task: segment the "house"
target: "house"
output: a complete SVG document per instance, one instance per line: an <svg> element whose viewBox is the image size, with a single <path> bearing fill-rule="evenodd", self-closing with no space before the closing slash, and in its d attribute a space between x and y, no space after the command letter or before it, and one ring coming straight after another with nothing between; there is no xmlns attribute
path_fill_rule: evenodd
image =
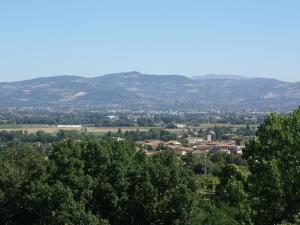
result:
<svg viewBox="0 0 300 225"><path fill-rule="evenodd" d="M234 153L239 154L243 154L243 150L245 149L245 146L237 146L237 148Z"/></svg>
<svg viewBox="0 0 300 225"><path fill-rule="evenodd" d="M180 147L168 146L168 150L179 154L182 155L186 155L188 153L192 153L194 150L192 148L186 147Z"/></svg>
<svg viewBox="0 0 300 225"><path fill-rule="evenodd" d="M227 144L227 149L230 150L231 153L236 153L238 147L236 146L238 145L229 144L228 146Z"/></svg>
<svg viewBox="0 0 300 225"><path fill-rule="evenodd" d="M167 143L168 146L172 146L177 147L181 146L181 143L177 141L173 140L169 141Z"/></svg>
<svg viewBox="0 0 300 225"><path fill-rule="evenodd" d="M175 124L176 128L182 128L180 129L187 128L187 125L185 124L176 124L176 126Z"/></svg>
<svg viewBox="0 0 300 225"><path fill-rule="evenodd" d="M147 152L150 151L156 151L165 146L166 146L166 142L165 141L157 140L145 140L143 141L136 141L135 143L143 148L143 150Z"/></svg>
<svg viewBox="0 0 300 225"><path fill-rule="evenodd" d="M189 145L195 145L199 143L203 142L203 139L198 137L188 137L187 140Z"/></svg>
<svg viewBox="0 0 300 225"><path fill-rule="evenodd" d="M213 154L217 152L217 151L221 149L221 146L216 144L213 144L209 146L209 152Z"/></svg>

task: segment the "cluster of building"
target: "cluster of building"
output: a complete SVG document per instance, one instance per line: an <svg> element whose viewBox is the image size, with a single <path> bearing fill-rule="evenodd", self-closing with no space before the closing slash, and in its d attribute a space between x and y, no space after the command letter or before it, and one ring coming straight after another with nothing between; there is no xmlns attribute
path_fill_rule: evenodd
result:
<svg viewBox="0 0 300 225"><path fill-rule="evenodd" d="M196 137L188 137L186 146L184 146L179 142L175 140L169 141L168 142L159 140L151 140L137 141L136 144L142 148L147 154L152 154L158 151L163 150L170 150L183 155L187 153L202 154L214 154L220 152L230 154L242 154L243 150L246 147L243 145L237 145L234 141L230 140L226 141L218 141L204 140L200 138Z"/></svg>

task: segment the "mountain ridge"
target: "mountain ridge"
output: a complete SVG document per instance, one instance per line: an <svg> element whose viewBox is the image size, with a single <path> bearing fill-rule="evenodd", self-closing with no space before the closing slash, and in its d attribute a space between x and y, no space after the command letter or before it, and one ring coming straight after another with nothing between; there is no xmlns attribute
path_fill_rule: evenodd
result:
<svg viewBox="0 0 300 225"><path fill-rule="evenodd" d="M125 77L129 75L133 75L138 76L136 75L151 76L175 76L184 77L193 80L203 79L204 80L208 79L209 80L216 80L220 79L221 80L225 79L236 80L247 80L258 79L277 80L282 82L291 83L295 83L300 82L300 80L298 81L286 81L278 79L266 77L258 76L253 77L251 76L247 76L235 74L212 74L200 75L192 76L176 74L145 74L138 71L129 71L127 72L110 73L106 74L93 76L71 75L65 74L49 76L42 76L30 79L19 80L13 81L5 81L5 82L0 80L0 84L3 83L13 83L18 82L31 81L43 79L62 78L76 78L91 79L95 79L107 76L116 76Z"/></svg>
<svg viewBox="0 0 300 225"><path fill-rule="evenodd" d="M288 111L300 105L300 82L287 82L269 78L246 78L235 75L210 75L197 79L181 75L149 75L134 71L129 72L109 74L93 77L87 77L71 75L62 75L51 77L43 77L22 81L0 83L0 107L55 107L71 105L80 107L97 105L107 108L138 109L169 110L187 110L191 109L200 110L206 109L225 110L229 111L251 109L261 111Z"/></svg>

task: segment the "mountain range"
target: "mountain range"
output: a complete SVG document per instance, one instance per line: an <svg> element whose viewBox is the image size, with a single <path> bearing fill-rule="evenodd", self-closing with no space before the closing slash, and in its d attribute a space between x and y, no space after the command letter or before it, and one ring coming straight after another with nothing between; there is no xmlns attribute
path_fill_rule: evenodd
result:
<svg viewBox="0 0 300 225"><path fill-rule="evenodd" d="M0 82L0 107L49 107L72 106L84 107L89 106L101 106L112 109L124 109L165 110L223 110L227 111L246 110L269 111L289 111L300 105L300 82L288 82L266 78L253 78L234 75L217 75L213 74L204 76L190 77L179 75L149 75L134 71L128 72L111 74L90 78L78 76L69 76L65 75L50 77L43 77L29 80L13 82Z"/></svg>

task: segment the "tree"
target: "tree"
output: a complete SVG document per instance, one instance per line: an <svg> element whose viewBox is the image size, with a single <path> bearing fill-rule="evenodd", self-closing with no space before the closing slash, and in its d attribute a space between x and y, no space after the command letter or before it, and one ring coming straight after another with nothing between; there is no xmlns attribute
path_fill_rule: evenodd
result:
<svg viewBox="0 0 300 225"><path fill-rule="evenodd" d="M56 176L57 170L45 154L34 149L24 147L23 149L15 150L11 149L1 153L0 158L0 224L9 225L22 225L55 224L62 225L66 224L101 225L109 224L108 223L90 212L87 208L84 202L76 199L76 192L74 188L54 178Z"/></svg>
<svg viewBox="0 0 300 225"><path fill-rule="evenodd" d="M259 126L257 133L257 138L248 143L244 152L244 157L247 161L249 165L249 169L251 173L248 179L250 199L253 199L251 205L254 211L253 220L255 224L259 224L269 225L279 223L284 220L290 220L300 209L300 167L299 163L300 159L300 108L294 112L287 115L272 114L267 117L264 123Z"/></svg>
<svg viewBox="0 0 300 225"><path fill-rule="evenodd" d="M15 145L10 148L0 152L0 224L9 225L24 225L55 224L62 225L66 224L99 225L109 224L114 225L151 225L155 224L186 225L191 224L191 214L195 205L196 189L196 182L194 174L184 166L175 154L165 151L148 158L143 152L137 151L132 141L117 142L109 138L100 141L86 137L78 140L69 139L55 143L46 151L42 151L24 145Z"/></svg>
<svg viewBox="0 0 300 225"><path fill-rule="evenodd" d="M221 171L220 175L219 176L220 180L220 184L216 187L216 194L219 200L223 201L224 202L233 206L238 206L239 203L245 198L245 194L243 190L244 177L242 175L241 171L235 165L231 164L229 164L224 167Z"/></svg>

